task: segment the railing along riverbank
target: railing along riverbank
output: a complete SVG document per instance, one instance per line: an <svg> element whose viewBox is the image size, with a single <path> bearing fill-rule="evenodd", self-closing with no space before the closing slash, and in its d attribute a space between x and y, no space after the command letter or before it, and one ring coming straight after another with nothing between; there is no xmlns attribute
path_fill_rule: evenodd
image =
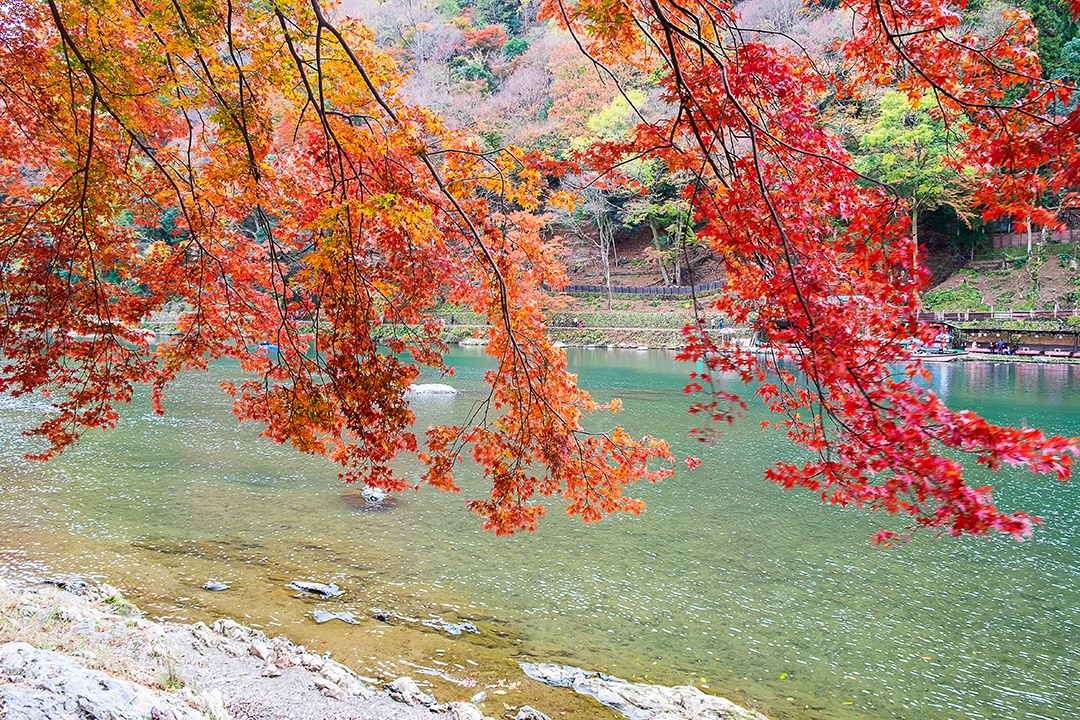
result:
<svg viewBox="0 0 1080 720"><path fill-rule="evenodd" d="M656 297L703 295L718 291L724 287L726 281L712 281L712 282L686 286L682 285L672 286L637 286L611 285L610 290L611 295ZM563 287L558 292L571 295L607 295L609 291L608 285L571 284Z"/></svg>
<svg viewBox="0 0 1080 720"><path fill-rule="evenodd" d="M1057 320L1064 320L1071 317L1080 317L1080 307L1071 309L1046 311L1019 311L1015 310L997 311L926 312L922 312L919 316L920 320L927 322L979 322L997 320L1030 320L1034 321Z"/></svg>

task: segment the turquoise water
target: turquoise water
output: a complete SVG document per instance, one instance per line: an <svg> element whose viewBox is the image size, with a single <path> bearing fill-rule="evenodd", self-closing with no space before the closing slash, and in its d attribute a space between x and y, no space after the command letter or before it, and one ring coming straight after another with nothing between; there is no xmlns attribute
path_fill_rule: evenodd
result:
<svg viewBox="0 0 1080 720"><path fill-rule="evenodd" d="M763 468L792 452L775 433L760 430L754 413L710 447L687 440L683 367L664 352L581 350L569 355L582 383L602 399L621 396L627 410L617 419L632 431L668 437L679 455L700 455L705 465L660 484L635 488L649 505L643 517L616 517L586 526L551 507L538 533L505 539L483 533L462 502L484 491L477 477L463 476L463 495L407 491L385 512L363 512L324 462L260 440L255 426L237 425L217 387L237 372L226 365L182 379L171 394L166 417L156 417L137 401L116 431L94 434L46 466L18 459L31 446L18 432L42 409L31 400L0 399L0 535L5 573L25 577L46 572L87 572L124 587L162 616L191 619L224 612L270 629L281 627L302 642L329 642L338 655L372 673L388 664L367 650L383 636L377 625L325 632L282 584L295 576L337 582L349 591L342 603L359 614L387 606L420 616L477 619L485 634L463 639L481 659L556 661L666 684L692 683L756 706L775 718L1075 718L1080 707L1080 502L1075 486L1011 471L994 479L999 507L1038 514L1046 523L1031 541L917 536L912 543L886 550L868 547L867 538L890 519L823 506L808 494L788 493L762 480ZM933 385L954 408L972 408L997 421L1080 435L1080 366L972 362L933 366ZM464 350L454 357L459 396L416 399L419 422L460 422L482 395L483 352ZM404 660L420 663L428 650L401 633L392 637ZM233 582L234 590L213 596L198 589L209 577Z"/></svg>

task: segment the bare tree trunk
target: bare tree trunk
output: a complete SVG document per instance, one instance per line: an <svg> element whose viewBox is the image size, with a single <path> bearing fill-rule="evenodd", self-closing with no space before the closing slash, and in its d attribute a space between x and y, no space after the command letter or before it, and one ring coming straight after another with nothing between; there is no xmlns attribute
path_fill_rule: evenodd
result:
<svg viewBox="0 0 1080 720"><path fill-rule="evenodd" d="M912 264L913 268L917 267L918 261L918 205L913 202L911 209L911 220L913 244L912 257Z"/></svg>
<svg viewBox="0 0 1080 720"><path fill-rule="evenodd" d="M682 276L683 260L689 260L685 257L686 251L686 231L683 225L685 217L681 217L677 226L676 236L678 239L674 255L675 271L675 283L678 287L682 285Z"/></svg>
<svg viewBox="0 0 1080 720"><path fill-rule="evenodd" d="M610 261L609 257L612 245L613 228L602 214L597 217L598 231L601 261L604 269L605 283L607 291L607 306L608 310L612 310L612 290Z"/></svg>
<svg viewBox="0 0 1080 720"><path fill-rule="evenodd" d="M665 286L670 286L671 282L664 261L661 249L658 230L655 224L650 223L650 229L652 233L653 245L657 252L657 258L663 280Z"/></svg>

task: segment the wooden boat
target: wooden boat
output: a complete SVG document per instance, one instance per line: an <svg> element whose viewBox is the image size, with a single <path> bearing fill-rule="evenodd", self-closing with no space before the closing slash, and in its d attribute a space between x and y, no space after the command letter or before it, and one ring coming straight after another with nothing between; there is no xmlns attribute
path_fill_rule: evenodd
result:
<svg viewBox="0 0 1080 720"><path fill-rule="evenodd" d="M968 357L968 352L961 350L951 350L947 351L924 351L912 353L914 358L924 362L950 362Z"/></svg>

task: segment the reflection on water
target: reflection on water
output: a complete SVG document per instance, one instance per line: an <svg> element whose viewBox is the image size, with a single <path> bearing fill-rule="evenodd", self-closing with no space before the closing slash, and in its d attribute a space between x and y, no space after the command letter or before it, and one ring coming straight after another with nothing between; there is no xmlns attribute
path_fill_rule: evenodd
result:
<svg viewBox="0 0 1080 720"><path fill-rule="evenodd" d="M116 431L93 434L56 461L42 466L17 459L32 446L16 429L29 426L42 408L35 400L0 398L0 534L4 572L27 577L49 572L82 572L128 588L157 615L189 620L227 614L324 650L368 673L400 674L436 658L452 676L502 672L523 658L553 660L661 683L705 686L765 709L773 718L1073 718L1080 701L1079 503L1072 487L1016 474L996 478L998 505L1038 513L1046 524L1033 541L921 538L888 552L867 546L868 535L889 519L821 506L811 495L784 492L761 479L764 467L791 452L774 433L759 430L754 416L736 426L713 448L687 441L683 372L669 354L595 350L572 353L572 365L599 399L620 395L628 408L618 420L633 431L668 437L678 453L700 455L706 465L661 484L634 489L650 506L641 518L616 517L588 527L552 509L537 534L495 539L463 508L463 499L484 492L479 477L464 475L462 496L422 489L404 494L385 512L365 512L327 464L257 438L257 427L236 424L217 386L237 371L227 365L179 381L162 418L137 401ZM1080 433L1079 367L973 363L934 366L932 384L955 407L971 407L1000 422L1025 423L1061 433ZM419 423L459 421L482 396L483 353L471 350L454 357L459 396L416 398ZM476 620L483 634L456 639L403 624L315 625L310 616L315 607L369 616L375 607L413 616ZM337 583L346 593L333 601L299 597L284 585L295 578ZM199 588L208 578L232 583L233 590L211 594ZM420 468L403 462L400 469L416 478Z"/></svg>

